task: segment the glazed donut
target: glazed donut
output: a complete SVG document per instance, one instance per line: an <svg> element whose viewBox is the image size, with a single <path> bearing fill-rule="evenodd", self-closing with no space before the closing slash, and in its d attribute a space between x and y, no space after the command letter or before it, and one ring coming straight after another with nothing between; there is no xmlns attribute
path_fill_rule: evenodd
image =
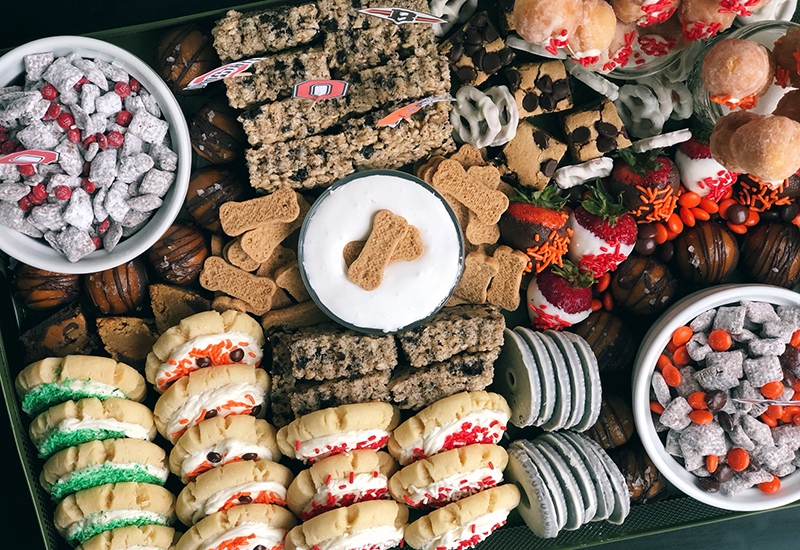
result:
<svg viewBox="0 0 800 550"><path fill-rule="evenodd" d="M677 11L678 16L683 28L683 37L688 42L701 39L708 39L729 28L735 19L736 14L732 12L721 12L720 0L682 0Z"/></svg>
<svg viewBox="0 0 800 550"><path fill-rule="evenodd" d="M607 49L602 52L597 62L586 67L594 71L607 73L617 68L624 68L628 63L631 58L633 51L633 47L637 38L637 26L633 23L625 23L617 19L616 22L614 36Z"/></svg>
<svg viewBox="0 0 800 550"><path fill-rule="evenodd" d="M732 109L737 107L748 109L756 106L757 98L765 93L770 87L775 76L775 63L765 47L749 40L729 38L717 42L705 56L702 67L702 78L704 86L711 96L712 101L726 105Z"/></svg>
<svg viewBox="0 0 800 550"><path fill-rule="evenodd" d="M716 123L710 138L709 145L713 158L728 170L739 173L745 172L744 168L739 164L730 147L730 142L733 135L740 127L752 121L763 118L763 116L746 111L736 111L719 118Z"/></svg>
<svg viewBox="0 0 800 550"><path fill-rule="evenodd" d="M787 117L800 123L800 90L790 90L781 99L772 114L775 115Z"/></svg>
<svg viewBox="0 0 800 550"><path fill-rule="evenodd" d="M617 23L613 8L604 0L583 0L583 15L574 35L569 40L568 49L573 59L582 65L587 66L598 62L602 52L608 49L615 35Z"/></svg>
<svg viewBox="0 0 800 550"><path fill-rule="evenodd" d="M455 134L459 141L469 143L477 148L485 147L494 141L502 129L499 110L491 98L473 86L462 86L456 94L456 102L451 113L451 120Z"/></svg>
<svg viewBox="0 0 800 550"><path fill-rule="evenodd" d="M798 72L797 61L794 55L796 52L800 52L800 27L793 26L789 28L784 36L777 40L772 51L772 54L778 67L776 76L779 84L785 87L788 81L793 87L800 87L800 75Z"/></svg>
<svg viewBox="0 0 800 550"><path fill-rule="evenodd" d="M677 8L680 0L612 0L613 9L620 20L627 23L634 23L640 26L647 26L658 23L662 23L671 17Z"/></svg>
<svg viewBox="0 0 800 550"><path fill-rule="evenodd" d="M545 46L547 50L554 54L561 48L566 47L569 41L575 33L581 19L583 11L583 4L581 0L561 0L557 2L550 0L517 0L514 9L514 24L516 30L522 38L531 43Z"/></svg>
<svg viewBox="0 0 800 550"><path fill-rule="evenodd" d="M793 175L800 167L800 156L796 155L800 147L800 123L783 116L771 116L753 120L739 127L733 134L730 141L730 152L747 173L766 182L782 181Z"/></svg>
<svg viewBox="0 0 800 550"><path fill-rule="evenodd" d="M682 49L685 45L682 28L677 18L674 16L665 22L651 25L645 28L640 28L637 35L636 41L633 46L632 60L634 64L639 65L647 63L656 58L665 56L674 51Z"/></svg>

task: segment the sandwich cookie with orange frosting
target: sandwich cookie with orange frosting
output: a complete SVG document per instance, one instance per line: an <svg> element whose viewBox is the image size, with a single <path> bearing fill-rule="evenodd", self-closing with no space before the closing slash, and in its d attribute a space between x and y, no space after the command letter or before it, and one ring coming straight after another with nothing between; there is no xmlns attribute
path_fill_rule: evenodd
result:
<svg viewBox="0 0 800 550"><path fill-rule="evenodd" d="M275 505L265 504L245 504L214 513L202 519L184 534L176 546L176 550L253 550L257 548L265 550L281 550L284 546L284 539L288 530L295 526L296 520L289 510Z"/></svg>

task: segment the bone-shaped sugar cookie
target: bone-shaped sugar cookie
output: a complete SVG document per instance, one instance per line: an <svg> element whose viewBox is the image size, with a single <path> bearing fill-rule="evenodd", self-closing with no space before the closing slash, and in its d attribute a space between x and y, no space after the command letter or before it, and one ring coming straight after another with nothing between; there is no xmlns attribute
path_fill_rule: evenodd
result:
<svg viewBox="0 0 800 550"><path fill-rule="evenodd" d="M492 278L497 275L500 268L500 264L498 260L480 251L476 251L468 254L465 259L463 272L460 280L454 292L455 296L464 300L469 303L482 304L486 302L487 298L487 291Z"/></svg>
<svg viewBox="0 0 800 550"><path fill-rule="evenodd" d="M421 235L418 229L414 226L409 226L407 232L397 245L390 259L389 264L401 261L413 261L421 257L425 250ZM345 263L348 267L352 264L362 251L366 241L351 241L343 248L343 255Z"/></svg>
<svg viewBox="0 0 800 550"><path fill-rule="evenodd" d="M211 256L207 258L200 276L200 284L209 291L220 291L250 304L256 314L262 315L271 309L273 296L277 289L276 283L270 278L256 276L230 264L224 258Z"/></svg>
<svg viewBox="0 0 800 550"><path fill-rule="evenodd" d="M487 293L487 301L509 311L516 310L520 302L520 286L523 273L529 261L528 255L504 245L499 247L494 253L493 258L499 262L499 272L493 279Z"/></svg>
<svg viewBox="0 0 800 550"><path fill-rule="evenodd" d="M388 210L381 210L374 216L372 231L357 259L349 266L347 276L350 281L369 291L376 289L382 281L384 269L390 261L397 245L404 236L408 228L408 222L401 216L396 215Z"/></svg>
<svg viewBox="0 0 800 550"><path fill-rule="evenodd" d="M466 170L456 161L449 159L442 162L433 176L433 187L441 193L445 193L451 195L457 200L476 214L480 220L486 224L492 224L497 223L509 204L509 200L502 192L490 189L468 174Z"/></svg>
<svg viewBox="0 0 800 550"><path fill-rule="evenodd" d="M247 232L240 236L241 248L253 259L261 263L266 262L271 256L276 247L294 231L301 226L310 206L301 196L297 195L300 211L295 220L288 222L272 222Z"/></svg>
<svg viewBox="0 0 800 550"><path fill-rule="evenodd" d="M240 202L228 202L222 205L219 211L221 227L225 233L231 236L236 236L269 223L281 222L285 223L294 221L300 215L300 207L297 194L289 189L281 189L267 196Z"/></svg>

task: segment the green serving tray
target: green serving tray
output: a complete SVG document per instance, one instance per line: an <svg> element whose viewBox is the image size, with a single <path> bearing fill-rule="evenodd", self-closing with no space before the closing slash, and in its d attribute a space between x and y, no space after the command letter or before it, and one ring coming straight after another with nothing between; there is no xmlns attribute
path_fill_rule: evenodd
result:
<svg viewBox="0 0 800 550"><path fill-rule="evenodd" d="M478 550L507 550L511 548L542 549L565 549L582 548L608 542L626 540L765 512L740 513L723 510L703 504L672 489L669 498L656 503L633 506L629 516L622 525L614 525L607 522L590 523L575 531L562 531L558 537L551 539L539 539L524 524L517 514L512 514L507 525L477 546ZM22 415L19 401L14 390L14 378L24 366L18 342L22 317L21 309L15 304L10 291L8 258L0 253L0 385L26 482L36 515L36 520L43 547L47 550L66 550L70 548L53 526L54 505L37 480L43 464L28 437L29 420ZM267 0L150 23L96 32L86 35L113 43L152 63L158 39L165 28L192 21L211 23L230 9L244 11L264 8L286 2ZM197 107L197 98L179 98L187 115ZM40 547L34 541L37 535L32 534L25 547ZM800 10L792 20L800 22ZM799 502L782 508L800 507Z"/></svg>

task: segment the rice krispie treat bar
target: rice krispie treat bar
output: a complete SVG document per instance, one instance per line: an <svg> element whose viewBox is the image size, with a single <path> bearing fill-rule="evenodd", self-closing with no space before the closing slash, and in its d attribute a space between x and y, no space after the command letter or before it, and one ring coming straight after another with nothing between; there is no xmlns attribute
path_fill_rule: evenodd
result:
<svg viewBox="0 0 800 550"><path fill-rule="evenodd" d="M212 32L215 48L221 60L225 63L264 53L277 52L314 41L320 35L319 12L316 4L311 3L295 6L289 6L267 10L243 13L232 10L227 13L225 18L218 21Z"/></svg>

